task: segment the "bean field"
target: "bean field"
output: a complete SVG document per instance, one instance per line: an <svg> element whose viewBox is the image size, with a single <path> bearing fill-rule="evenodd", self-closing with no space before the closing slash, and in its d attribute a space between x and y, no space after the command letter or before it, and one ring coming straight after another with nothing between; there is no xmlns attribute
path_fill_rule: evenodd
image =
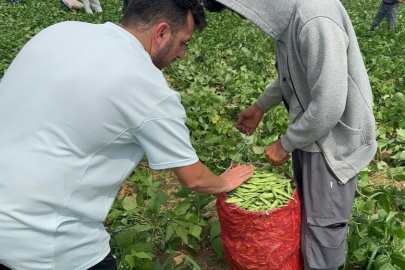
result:
<svg viewBox="0 0 405 270"><path fill-rule="evenodd" d="M164 74L172 89L179 92L188 117L187 123L193 145L201 161L218 175L234 163L265 162L264 148L285 133L289 120L287 112L282 103L267 113L255 134L246 137L233 128L240 112L253 103L276 77L274 45L273 40L247 21L228 11L219 14L208 14L208 26L204 32L195 34L189 45L186 57L165 69ZM386 20L372 33L369 29L381 1L341 0L351 18L356 31L373 90L378 151L373 161L360 175L348 234L347 261L340 269L383 270L405 270L405 265L405 41L405 4L400 5L395 31L387 31ZM180 185L170 171L155 171L148 169L146 158L123 185L104 224L111 235L111 246L119 263L119 269L152 269L156 270L183 269L228 269L221 241L221 232L215 209L215 196L197 194ZM26 42L47 26L63 21L72 20L94 23L120 22L122 1L116 0L100 0L104 13L87 14L83 11L71 11L61 6L58 0L22 0L20 5L11 4L5 0L0 0L0 79ZM291 172L291 161L283 166L284 170ZM76 46L80 48L80 39Z"/></svg>

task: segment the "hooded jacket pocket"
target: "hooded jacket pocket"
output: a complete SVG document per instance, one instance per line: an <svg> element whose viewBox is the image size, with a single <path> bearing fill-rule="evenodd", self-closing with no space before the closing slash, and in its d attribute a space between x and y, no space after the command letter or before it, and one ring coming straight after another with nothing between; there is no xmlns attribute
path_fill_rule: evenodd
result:
<svg viewBox="0 0 405 270"><path fill-rule="evenodd" d="M317 269L327 269L337 267L344 264L346 256L346 243L348 222L347 220L325 219L314 219L308 218L308 229L306 235L306 258L309 267Z"/></svg>
<svg viewBox="0 0 405 270"><path fill-rule="evenodd" d="M341 121L339 121L337 125L333 128L328 136L320 140L325 149L332 149L328 155L332 155L334 160L341 161L348 157L358 149L362 147L367 144L367 141L364 134L363 130L350 127Z"/></svg>

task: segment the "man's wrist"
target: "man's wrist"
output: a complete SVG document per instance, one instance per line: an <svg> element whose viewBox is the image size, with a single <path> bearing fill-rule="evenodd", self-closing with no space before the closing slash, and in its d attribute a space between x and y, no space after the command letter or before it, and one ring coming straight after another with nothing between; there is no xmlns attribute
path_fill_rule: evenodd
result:
<svg viewBox="0 0 405 270"><path fill-rule="evenodd" d="M267 112L261 108L257 100L253 105L256 109L264 114L265 113Z"/></svg>

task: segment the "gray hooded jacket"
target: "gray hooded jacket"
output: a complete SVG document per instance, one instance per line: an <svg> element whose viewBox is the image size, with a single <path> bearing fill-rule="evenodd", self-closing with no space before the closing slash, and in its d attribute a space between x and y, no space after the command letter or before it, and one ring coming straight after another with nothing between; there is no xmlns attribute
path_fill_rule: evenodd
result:
<svg viewBox="0 0 405 270"><path fill-rule="evenodd" d="M372 95L368 77L354 30L349 17L339 0L216 0L247 18L275 40L278 69L278 77L274 82L257 101L260 108L265 112L285 99L289 105L290 123L286 133L280 141L287 152L292 152L295 148L310 152L323 152L329 166L341 182L345 183L367 166L374 156L377 148L375 137L375 121L372 108Z"/></svg>

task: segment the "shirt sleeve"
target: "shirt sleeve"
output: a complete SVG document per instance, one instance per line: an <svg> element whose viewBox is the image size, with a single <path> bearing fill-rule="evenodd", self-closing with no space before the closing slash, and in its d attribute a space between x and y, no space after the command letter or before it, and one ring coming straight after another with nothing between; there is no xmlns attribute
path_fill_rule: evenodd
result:
<svg viewBox="0 0 405 270"><path fill-rule="evenodd" d="M325 135L338 123L344 112L348 89L347 49L349 44L349 40L347 34L336 23L329 19L325 18L317 18L307 23L303 28L299 36L299 44L302 60L307 70L307 78L310 89L311 101L307 109L304 113L300 120L293 124L290 124L285 135L281 140L283 146L286 151L291 152L297 148L301 149L316 141Z"/></svg>
<svg viewBox="0 0 405 270"><path fill-rule="evenodd" d="M261 97L256 101L257 104L263 112L266 112L276 105L278 105L282 100L282 95L281 88L279 80L279 78L277 78L265 91Z"/></svg>
<svg viewBox="0 0 405 270"><path fill-rule="evenodd" d="M149 166L155 170L186 166L194 164L199 160L193 147L190 142L189 131L185 124L187 119L184 108L180 102L180 95L175 92L158 103L151 111L139 130L134 135L136 140L143 148L148 158Z"/></svg>

